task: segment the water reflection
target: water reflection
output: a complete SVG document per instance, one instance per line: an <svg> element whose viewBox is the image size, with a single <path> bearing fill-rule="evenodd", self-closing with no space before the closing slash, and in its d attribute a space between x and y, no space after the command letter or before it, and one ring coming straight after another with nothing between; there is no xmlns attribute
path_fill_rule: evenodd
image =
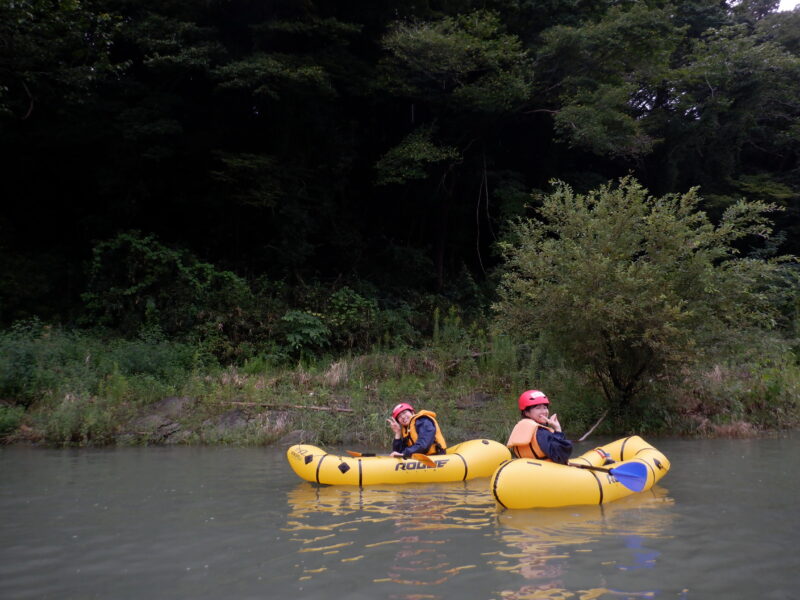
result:
<svg viewBox="0 0 800 600"><path fill-rule="evenodd" d="M322 487L302 482L288 493L289 513L285 530L291 533L291 541L298 543L298 553L303 555L301 581L308 580L329 569L343 569L347 564L380 555L383 573L371 569L369 573L374 583L391 583L407 585L440 585L463 571L476 568L474 564L457 564L458 553L452 551L453 539L446 533L454 531L489 530L493 525L495 510L484 481L477 483L468 481L446 484L357 488L334 486ZM318 555L318 560L310 560L310 555Z"/></svg>
<svg viewBox="0 0 800 600"><path fill-rule="evenodd" d="M570 599L593 600L599 598L655 598L656 590L622 591L611 586L609 579L620 579L613 575L641 569L653 569L657 564L659 552L647 547L648 539L663 537L670 528L673 514L668 508L675 503L663 488L657 486L647 493L634 495L606 505L501 512L497 516L498 534L508 548L518 550L514 553L498 552L489 561L495 568L520 574L527 582L518 588L503 590L499 595L507 600L550 599ZM576 589L574 582L582 564L598 565L598 561L603 571L612 575L601 582L603 587L593 586ZM591 554L602 554L593 560Z"/></svg>
<svg viewBox="0 0 800 600"><path fill-rule="evenodd" d="M509 600L538 599L653 597L653 590L621 591L612 585L621 573L655 568L660 553L648 546L649 539L660 537L670 528L672 499L658 485L647 493L628 497L607 505L507 511L498 511L484 480L446 484L357 488L336 486L321 487L303 481L287 493L289 509L285 529L298 550L298 581L312 581L320 574L331 571L380 584L407 586L431 586L425 593L392 594L398 598L438 598L439 585L470 571L485 575L487 568L499 574L499 581L516 581L516 587L497 591L498 597ZM576 574L586 562L593 563L595 573L599 567L611 576L576 585ZM486 541L475 544L475 535Z"/></svg>
<svg viewBox="0 0 800 600"><path fill-rule="evenodd" d="M474 527L481 527L491 522L495 515L494 504L486 487L486 480L460 482L360 488L340 486L319 486L309 483L301 483L289 492L287 499L290 507L289 518L307 519L310 512L319 512L331 516L345 516L364 512L367 519L396 518L400 515L404 518L412 517L406 527L414 530ZM426 516L424 520L415 518L422 514Z"/></svg>

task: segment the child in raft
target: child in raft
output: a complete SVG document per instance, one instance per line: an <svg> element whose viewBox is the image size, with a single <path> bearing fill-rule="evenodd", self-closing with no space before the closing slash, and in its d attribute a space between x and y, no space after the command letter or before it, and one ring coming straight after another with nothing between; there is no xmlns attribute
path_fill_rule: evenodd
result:
<svg viewBox="0 0 800 600"><path fill-rule="evenodd" d="M517 399L522 418L515 426L510 435L507 445L515 456L521 458L534 458L540 460L547 460L566 465L572 453L572 442L566 438L562 430L556 414L549 415L549 401L543 392L536 390L527 390Z"/></svg>
<svg viewBox="0 0 800 600"><path fill-rule="evenodd" d="M422 410L416 413L411 405L406 403L400 403L393 408L391 417L387 421L394 434L393 450L389 456L407 458L413 454L420 453L428 455L445 454L446 448L446 442L435 418L436 414L430 411Z"/></svg>

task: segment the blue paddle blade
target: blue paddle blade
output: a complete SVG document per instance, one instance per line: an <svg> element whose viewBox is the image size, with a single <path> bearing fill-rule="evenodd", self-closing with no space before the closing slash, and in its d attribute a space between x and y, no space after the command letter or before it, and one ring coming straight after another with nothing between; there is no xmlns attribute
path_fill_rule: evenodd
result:
<svg viewBox="0 0 800 600"><path fill-rule="evenodd" d="M635 492L639 492L643 490L647 481L648 471L646 465L636 462L621 464L619 467L610 468L609 473L618 481L626 487Z"/></svg>

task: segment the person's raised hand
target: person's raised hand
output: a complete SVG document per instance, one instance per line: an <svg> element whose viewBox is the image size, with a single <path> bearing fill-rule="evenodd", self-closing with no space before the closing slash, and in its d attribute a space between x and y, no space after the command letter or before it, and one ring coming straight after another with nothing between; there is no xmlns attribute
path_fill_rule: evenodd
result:
<svg viewBox="0 0 800 600"><path fill-rule="evenodd" d="M387 422L394 433L396 438L399 439L401 434L401 427L399 423L395 419L390 417L391 418L387 418Z"/></svg>
<svg viewBox="0 0 800 600"><path fill-rule="evenodd" d="M548 417L547 422L549 426L553 428L557 433L562 431L556 412Z"/></svg>

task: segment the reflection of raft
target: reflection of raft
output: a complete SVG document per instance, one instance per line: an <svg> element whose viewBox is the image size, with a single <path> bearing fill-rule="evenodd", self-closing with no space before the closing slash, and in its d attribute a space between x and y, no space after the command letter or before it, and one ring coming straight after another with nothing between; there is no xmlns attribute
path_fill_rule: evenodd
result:
<svg viewBox="0 0 800 600"><path fill-rule="evenodd" d="M602 504L616 500L634 493L628 486L619 481L610 473L524 458L504 462L492 476L490 487L498 504L507 508L539 508L578 505ZM667 473L671 465L665 456L638 436L631 436L600 447L617 462L602 468L619 468L624 471L627 465L644 465L641 491L648 490ZM604 460L601 453L593 449L569 461L573 464L600 467Z"/></svg>
<svg viewBox="0 0 800 600"><path fill-rule="evenodd" d="M359 487L351 486L327 486L301 481L287 493L287 502L290 510L288 517L292 523L301 523L303 527L320 521L326 527L337 527L342 523L376 523L390 520L405 532L436 529L492 527L497 515L490 497L486 480L476 480L407 485L384 484ZM426 514L426 519L417 519L418 514Z"/></svg>
<svg viewBox="0 0 800 600"><path fill-rule="evenodd" d="M287 450L287 459L296 474L307 481L323 484L354 485L359 486L381 484L450 482L490 476L501 463L511 458L509 449L498 442L483 439L465 441L447 449L447 454L430 456L436 466L429 466L416 460L405 460L386 456L354 457L330 454L312 445L294 445Z"/></svg>
<svg viewBox="0 0 800 600"><path fill-rule="evenodd" d="M657 485L647 492L636 493L609 504L499 511L495 515L495 521L501 528L499 532L504 540L517 543L533 541L545 547L554 547L567 544L582 545L594 542L606 534L644 537L657 537L665 534L675 515L669 508L674 505L674 500L663 487Z"/></svg>

